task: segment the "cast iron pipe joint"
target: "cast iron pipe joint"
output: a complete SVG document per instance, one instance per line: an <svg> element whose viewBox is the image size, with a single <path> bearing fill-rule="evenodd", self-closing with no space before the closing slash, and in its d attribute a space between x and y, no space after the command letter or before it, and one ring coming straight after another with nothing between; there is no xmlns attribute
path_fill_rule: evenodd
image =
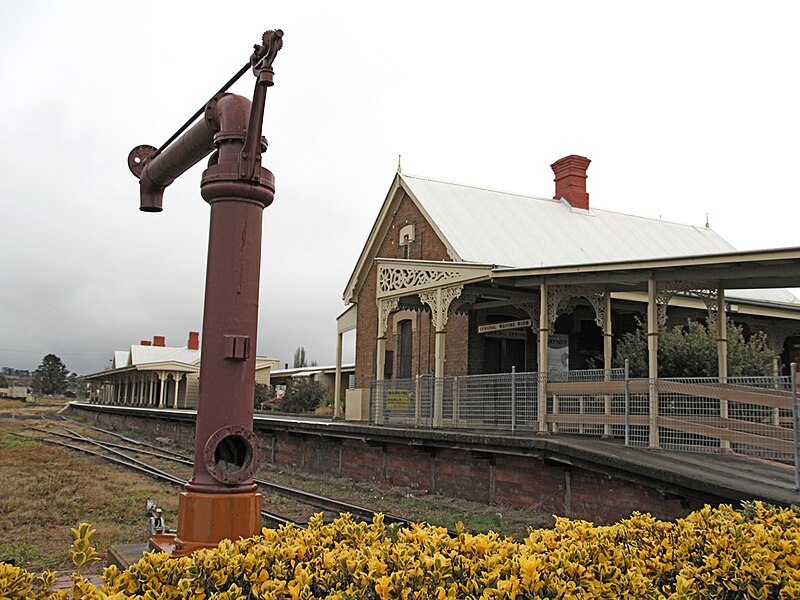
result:
<svg viewBox="0 0 800 600"><path fill-rule="evenodd" d="M210 203L223 198L255 202L264 208L272 203L275 191L273 174L260 165L261 151L266 145L260 134L260 123L254 125L252 116L255 111L249 100L240 96L226 94L212 100L207 108L205 121L216 130L212 144L217 148L201 178L201 196ZM243 177L241 172L245 147L251 127L257 128L258 141L257 162L254 167L252 175Z"/></svg>
<svg viewBox="0 0 800 600"><path fill-rule="evenodd" d="M257 78L252 105L247 99L229 94L218 94L205 107L205 118L161 151L151 145L139 145L131 151L128 158L128 165L131 171L140 181L140 210L148 212L161 212L164 191L174 180L217 148L219 153L204 174L201 184L203 198L210 202L219 198L233 196L255 202L266 208L274 198L274 176L260 165L261 155L265 148L265 142L261 136L267 88L273 84L272 63L282 46L283 31L271 30L263 33L261 45L256 45L249 62ZM232 167L233 159L228 157L234 153L238 156L236 168Z"/></svg>

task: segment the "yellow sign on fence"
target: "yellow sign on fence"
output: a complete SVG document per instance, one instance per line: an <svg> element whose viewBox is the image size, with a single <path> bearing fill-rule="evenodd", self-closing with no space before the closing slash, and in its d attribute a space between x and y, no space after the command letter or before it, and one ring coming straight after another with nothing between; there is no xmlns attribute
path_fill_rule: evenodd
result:
<svg viewBox="0 0 800 600"><path fill-rule="evenodd" d="M386 409L391 410L408 410L410 405L410 396L408 390L400 389L388 389L386 392Z"/></svg>

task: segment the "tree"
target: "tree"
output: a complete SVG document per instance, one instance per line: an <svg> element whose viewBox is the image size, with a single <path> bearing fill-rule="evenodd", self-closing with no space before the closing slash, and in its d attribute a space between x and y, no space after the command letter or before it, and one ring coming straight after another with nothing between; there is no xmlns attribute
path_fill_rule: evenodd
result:
<svg viewBox="0 0 800 600"><path fill-rule="evenodd" d="M33 391L37 393L53 395L58 394L62 394L66 389L70 372L59 357L53 354L48 354L43 359L41 363L34 373L32 385Z"/></svg>
<svg viewBox="0 0 800 600"><path fill-rule="evenodd" d="M308 366L305 350L303 346L299 346L295 352L294 357L293 364L293 368L302 368Z"/></svg>
<svg viewBox="0 0 800 600"><path fill-rule="evenodd" d="M254 387L254 407L258 409L264 408L264 405L275 396L275 391L274 386L260 383L256 383Z"/></svg>
<svg viewBox="0 0 800 600"><path fill-rule="evenodd" d="M658 352L659 377L718 377L718 366L716 332L709 330L706 324L689 320L686 325L660 330ZM746 340L741 326L729 323L727 335L728 341L728 376L766 376L771 374L775 354L768 348L766 336L763 332L758 332ZM636 332L624 334L619 340L613 362L615 367L623 367L625 359L629 360L630 373L631 377L648 377L648 353L646 325L639 320Z"/></svg>
<svg viewBox="0 0 800 600"><path fill-rule="evenodd" d="M0 387L8 387L8 382L4 375L0 375Z"/></svg>
<svg viewBox="0 0 800 600"><path fill-rule="evenodd" d="M313 380L309 377L295 378L287 388L283 397L277 406L278 410L289 412L312 412L325 401L328 391L326 387L321 383Z"/></svg>

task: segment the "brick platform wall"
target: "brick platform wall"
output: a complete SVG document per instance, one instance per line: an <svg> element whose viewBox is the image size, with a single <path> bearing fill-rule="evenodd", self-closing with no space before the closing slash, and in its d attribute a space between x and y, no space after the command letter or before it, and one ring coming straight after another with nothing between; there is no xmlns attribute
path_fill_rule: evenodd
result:
<svg viewBox="0 0 800 600"><path fill-rule="evenodd" d="M535 511L605 523L610 523L630 515L632 511L649 512L658 518L675 519L701 507L700 501L666 496L648 487L625 479L570 466L550 463L534 457L482 452L479 447L471 450L439 448L401 443L385 443L315 434L290 433L262 422L257 426L262 448L262 461L306 472L344 477L356 481L377 483L442 493L448 496L496 505L529 508ZM90 419L102 427L119 431L137 431L151 438L168 437L182 445L193 445L194 429L192 422L143 418L133 415L102 413L77 409L77 413Z"/></svg>

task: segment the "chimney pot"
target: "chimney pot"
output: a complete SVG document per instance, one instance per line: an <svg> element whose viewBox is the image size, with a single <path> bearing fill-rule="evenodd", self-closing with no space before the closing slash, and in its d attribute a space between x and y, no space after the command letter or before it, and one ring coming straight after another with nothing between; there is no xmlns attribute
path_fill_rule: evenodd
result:
<svg viewBox="0 0 800 600"><path fill-rule="evenodd" d="M140 343L140 345L145 346L151 346L152 344L150 340L141 340Z"/></svg>
<svg viewBox="0 0 800 600"><path fill-rule="evenodd" d="M553 163L551 167L555 175L555 194L554 199L559 200L563 198L574 208L589 209L589 195L586 190L587 169L591 161L588 158L576 155L569 155Z"/></svg>
<svg viewBox="0 0 800 600"><path fill-rule="evenodd" d="M190 331L187 346L188 349L193 350L199 350L199 332L194 332Z"/></svg>
<svg viewBox="0 0 800 600"><path fill-rule="evenodd" d="M153 339L153 346L158 347L165 347L165 336L154 336Z"/></svg>

